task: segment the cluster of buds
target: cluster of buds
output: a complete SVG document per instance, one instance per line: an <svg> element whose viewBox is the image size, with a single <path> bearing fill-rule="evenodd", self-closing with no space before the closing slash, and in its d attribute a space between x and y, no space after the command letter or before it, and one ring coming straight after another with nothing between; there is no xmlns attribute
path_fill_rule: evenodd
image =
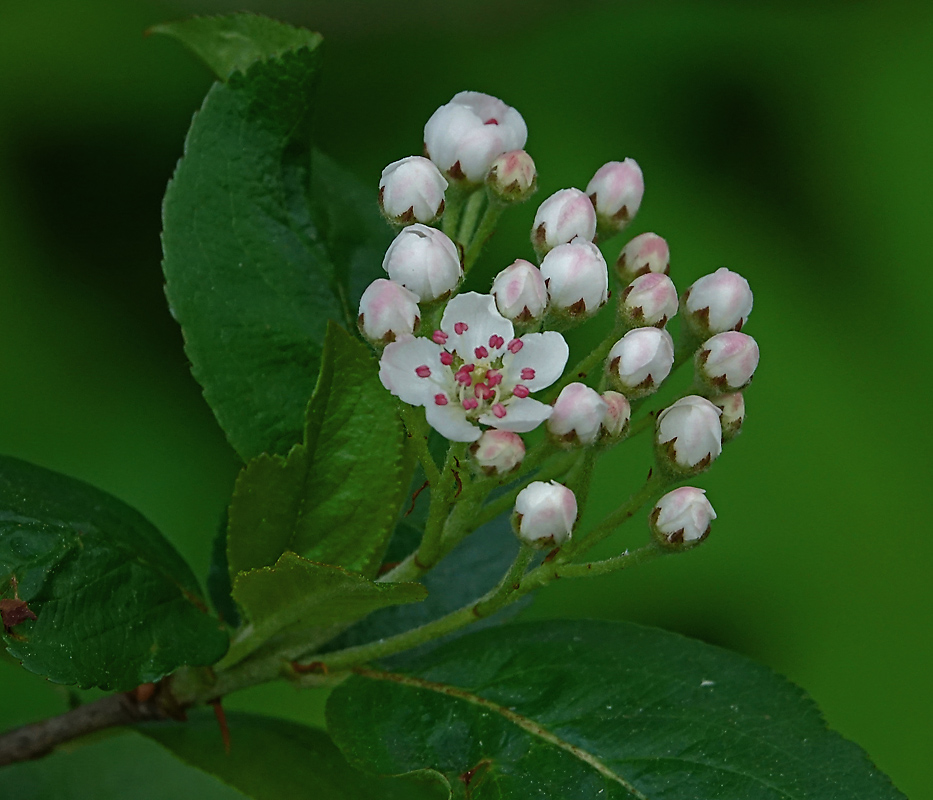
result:
<svg viewBox="0 0 933 800"><path fill-rule="evenodd" d="M613 445L630 433L633 406L658 390L678 363L693 351L696 391L675 401L656 415L655 446L659 469L673 481L704 471L740 429L745 415L743 394L758 364L758 344L742 330L752 309L752 294L744 278L724 268L697 280L679 297L670 275L670 248L663 237L648 231L625 243L614 265L617 279L616 329L624 333L607 351L600 390L580 382L564 382L551 404L531 396L561 380L570 352L560 330L595 315L609 300L609 267L596 241L627 228L642 205L645 177L631 157L602 165L583 190L565 187L545 199L536 210L530 236L537 263L519 258L496 274L488 294L459 293L464 274L463 254L478 250L468 226L454 224L464 203L498 209L527 198L537 186L535 163L523 149L528 131L520 113L494 96L462 91L430 117L424 128L424 156L409 156L387 166L379 182L379 204L388 221L400 228L382 263L388 278L378 279L363 292L359 312L360 331L381 353L379 378L401 402L424 408L426 422L450 441L466 443L476 479L515 480L527 451L521 435L544 423L551 444L566 449ZM512 522L521 541L536 547L559 547L569 539L578 513L572 489L555 482L534 481L518 493ZM685 547L703 540L715 515L701 490L685 486L662 497L649 518L654 537L665 547ZM677 345L666 326L679 314L680 332Z"/></svg>

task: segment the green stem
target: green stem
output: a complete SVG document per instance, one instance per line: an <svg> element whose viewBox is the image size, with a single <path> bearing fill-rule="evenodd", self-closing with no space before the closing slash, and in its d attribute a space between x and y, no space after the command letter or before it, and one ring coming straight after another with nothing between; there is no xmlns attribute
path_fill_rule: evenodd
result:
<svg viewBox="0 0 933 800"><path fill-rule="evenodd" d="M433 494L440 481L440 473L428 446L429 427L421 410L400 401L399 408L401 417L425 474L429 485Z"/></svg>
<svg viewBox="0 0 933 800"><path fill-rule="evenodd" d="M505 205L490 197L482 218L466 249L464 260L464 273L467 274L478 258L486 242L494 232Z"/></svg>
<svg viewBox="0 0 933 800"><path fill-rule="evenodd" d="M535 549L523 543L515 559L507 572L493 592L491 596L476 603L474 607L474 612L477 617L485 617L489 615L489 609L497 609L502 607L502 601L506 599L508 595L520 588L521 582L529 565L535 554Z"/></svg>
<svg viewBox="0 0 933 800"><path fill-rule="evenodd" d="M583 578L604 575L652 561L672 551L665 550L652 540L649 544L631 552L627 551L619 556L600 561L577 564L560 564L555 567L556 574L561 578Z"/></svg>
<svg viewBox="0 0 933 800"><path fill-rule="evenodd" d="M441 556L441 544L445 524L456 496L463 491L461 472L465 472L460 466L465 454L465 443L451 442L437 486L437 491L432 487L431 501L423 538L415 556L415 565L424 572L435 565Z"/></svg>
<svg viewBox="0 0 933 800"><path fill-rule="evenodd" d="M466 202L464 212L460 223L456 241L466 248L473 238L473 233L478 221L480 210L486 198L486 192L481 189L476 189Z"/></svg>
<svg viewBox="0 0 933 800"><path fill-rule="evenodd" d="M466 193L461 185L457 183L450 183L445 194L445 209L441 220L442 230L449 238L456 240L457 231L458 225L464 205Z"/></svg>

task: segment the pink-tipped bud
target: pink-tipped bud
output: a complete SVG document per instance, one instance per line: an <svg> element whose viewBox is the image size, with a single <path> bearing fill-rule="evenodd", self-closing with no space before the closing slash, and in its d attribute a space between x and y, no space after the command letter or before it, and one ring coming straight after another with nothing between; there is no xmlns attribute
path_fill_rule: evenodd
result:
<svg viewBox="0 0 933 800"><path fill-rule="evenodd" d="M646 232L635 237L624 246L615 265L616 272L622 284L628 284L641 275L652 273L669 274L670 268L670 254L669 247L665 239L652 232Z"/></svg>
<svg viewBox="0 0 933 800"><path fill-rule="evenodd" d="M607 404L595 390L581 383L575 382L565 386L554 403L552 413L546 423L547 430L561 446L569 448L577 446L585 446L595 443L607 411Z"/></svg>
<svg viewBox="0 0 933 800"><path fill-rule="evenodd" d="M375 344L385 344L411 336L420 323L418 297L412 292L391 280L377 279L366 288L360 300L358 323L359 328L364 337Z"/></svg>
<svg viewBox="0 0 933 800"><path fill-rule="evenodd" d="M631 406L625 395L612 391L606 391L601 396L606 404L606 410L602 422L603 435L610 440L615 441L621 440L628 432L631 414Z"/></svg>
<svg viewBox="0 0 933 800"><path fill-rule="evenodd" d="M736 437L741 431L745 416L745 406L743 394L739 391L735 393L713 397L712 401L722 412L720 419L722 430L722 438L724 443Z"/></svg>
<svg viewBox="0 0 933 800"><path fill-rule="evenodd" d="M622 161L609 162L598 169L585 190L597 212L600 229L608 233L614 233L623 229L636 214L641 204L644 192L644 183L642 171L636 162L629 157Z"/></svg>
<svg viewBox="0 0 933 800"><path fill-rule="evenodd" d="M513 432L496 429L487 429L470 447L470 452L472 456L472 463L486 476L503 476L515 470L521 463L525 455L525 447L523 441L519 435Z"/></svg>
<svg viewBox="0 0 933 800"><path fill-rule="evenodd" d="M517 203L525 201L537 190L537 174L534 162L530 155L524 150L513 150L497 157L493 162L486 180L487 186L492 193L500 200L507 203Z"/></svg>
<svg viewBox="0 0 933 800"><path fill-rule="evenodd" d="M523 148L527 137L527 126L518 112L497 98L479 92L459 92L450 102L436 110L425 125L424 134L425 153L445 175L454 180L471 184L479 184L484 181L495 159L503 153Z"/></svg>
<svg viewBox="0 0 933 800"><path fill-rule="evenodd" d="M670 373L674 362L674 348L672 338L666 330L653 327L643 327L631 330L616 343L610 351L608 357L608 371L610 383L631 400L649 395L655 392Z"/></svg>
<svg viewBox="0 0 933 800"><path fill-rule="evenodd" d="M459 250L456 246L442 231L417 223L403 229L389 246L383 261L383 268L392 280L403 285L418 296L422 303L445 297L458 286L463 276Z"/></svg>
<svg viewBox="0 0 933 800"><path fill-rule="evenodd" d="M592 242L596 233L596 215L591 202L586 194L575 188L567 188L559 191L547 198L538 208L532 225L531 240L535 251L540 258L557 246L568 243L578 237L586 242Z"/></svg>
<svg viewBox="0 0 933 800"><path fill-rule="evenodd" d="M657 542L665 547L681 549L699 544L709 535L712 520L716 519L716 514L706 497L704 490L684 485L662 496L649 515L649 527Z"/></svg>
<svg viewBox="0 0 933 800"><path fill-rule="evenodd" d="M696 353L695 359L696 373L699 380L717 394L738 391L750 382L759 362L759 348L755 340L749 335L735 331L728 331L713 336L706 341Z"/></svg>
<svg viewBox="0 0 933 800"><path fill-rule="evenodd" d="M631 327L642 327L646 326L663 327L678 311L678 298L675 286L667 274L649 273L638 277L621 292L620 316Z"/></svg>
<svg viewBox="0 0 933 800"><path fill-rule="evenodd" d="M594 315L608 299L608 271L605 260L597 246L588 241L576 239L568 244L558 245L545 256L541 264L541 274L545 279L551 309L573 317Z"/></svg>
<svg viewBox="0 0 933 800"><path fill-rule="evenodd" d="M416 222L429 223L435 220L444 212L444 196L448 183L430 160L419 156L411 156L394 162L383 170L379 186L379 204L384 214L391 222L402 225L408 225Z"/></svg>
<svg viewBox="0 0 933 800"><path fill-rule="evenodd" d="M722 434L720 420L721 410L703 397L692 395L681 398L659 414L656 425L656 450L659 464L667 471L679 476L696 474L708 468L711 462L720 455L722 448Z"/></svg>
<svg viewBox="0 0 933 800"><path fill-rule="evenodd" d="M526 323L542 317L547 305L547 289L542 275L539 269L527 261L519 259L499 273L493 281L491 293L495 299L498 310L505 317L516 322Z"/></svg>
<svg viewBox="0 0 933 800"><path fill-rule="evenodd" d="M741 276L724 267L711 274L702 277L686 290L680 301L685 320L694 333L704 340L714 334L734 330L741 330L753 308L753 295L747 281Z"/></svg>
<svg viewBox="0 0 933 800"><path fill-rule="evenodd" d="M531 483L520 492L516 498L512 521L517 536L523 543L539 549L547 549L559 546L570 539L577 515L577 503L574 493L566 487L553 481L548 482L536 481Z"/></svg>

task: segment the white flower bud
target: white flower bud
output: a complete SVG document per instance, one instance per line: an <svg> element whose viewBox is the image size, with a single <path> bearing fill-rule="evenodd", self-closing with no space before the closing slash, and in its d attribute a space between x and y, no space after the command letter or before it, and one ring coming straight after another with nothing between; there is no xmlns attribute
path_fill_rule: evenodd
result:
<svg viewBox="0 0 933 800"><path fill-rule="evenodd" d="M534 162L529 154L523 150L513 150L497 157L492 164L486 180L487 185L493 194L503 202L516 203L526 200L537 190L537 174Z"/></svg>
<svg viewBox="0 0 933 800"><path fill-rule="evenodd" d="M656 426L656 444L660 463L676 474L695 474L704 470L720 455L722 447L722 435L720 421L721 410L703 397L692 395L681 398L659 414Z"/></svg>
<svg viewBox="0 0 933 800"><path fill-rule="evenodd" d="M654 393L670 373L674 362L674 348L672 338L666 330L653 327L644 327L634 329L625 334L611 349L608 356L608 370L611 383L631 400Z"/></svg>
<svg viewBox="0 0 933 800"><path fill-rule="evenodd" d="M442 214L444 207L444 196L448 183L430 160L419 156L411 156L394 162L383 170L379 186L379 204L384 214L392 223L408 225L415 222L430 223Z"/></svg>
<svg viewBox="0 0 933 800"><path fill-rule="evenodd" d="M652 232L646 232L635 237L624 246L614 268L623 284L629 283L639 276L649 273L658 273L669 274L670 268L670 254L669 247L665 239Z"/></svg>
<svg viewBox="0 0 933 800"><path fill-rule="evenodd" d="M458 248L442 231L417 223L402 230L388 248L383 263L383 268L392 280L401 284L416 294L422 302L428 302L445 296L458 286L463 276Z"/></svg>
<svg viewBox="0 0 933 800"><path fill-rule="evenodd" d="M525 455L525 447L522 439L518 434L510 431L495 429L488 429L483 432L479 439L470 446L470 451L474 463L482 473L488 476L497 475L501 476L511 472L521 463Z"/></svg>
<svg viewBox="0 0 933 800"><path fill-rule="evenodd" d="M577 503L574 493L566 487L553 481L548 482L536 481L531 483L520 492L516 498L513 517L513 526L519 539L526 544L542 549L559 546L570 539L577 515Z"/></svg>
<svg viewBox="0 0 933 800"><path fill-rule="evenodd" d="M568 243L577 237L587 242L592 242L596 233L596 215L591 202L586 194L575 188L567 188L559 191L547 198L537 209L532 228L531 241L536 253L541 257L557 246Z"/></svg>
<svg viewBox="0 0 933 800"><path fill-rule="evenodd" d="M412 292L391 280L377 279L366 288L360 300L358 325L365 338L376 344L385 344L411 336L420 323L418 297Z"/></svg>
<svg viewBox="0 0 933 800"><path fill-rule="evenodd" d="M714 334L732 330L740 330L747 320L753 306L753 296L747 281L739 275L723 267L713 273L702 277L686 290L681 300L681 304L686 322L696 334L705 339Z"/></svg>
<svg viewBox="0 0 933 800"><path fill-rule="evenodd" d="M592 316L608 300L608 271L605 260L597 246L588 241L576 239L568 244L558 245L544 257L540 269L546 285L550 304L553 309L565 312L572 316Z"/></svg>
<svg viewBox="0 0 933 800"><path fill-rule="evenodd" d="M653 326L662 328L678 311L678 298L676 289L670 278L666 274L648 273L638 277L622 291L621 298L620 313L623 319L633 327Z"/></svg>
<svg viewBox="0 0 933 800"><path fill-rule="evenodd" d="M592 445L596 440L607 411L607 404L595 390L579 382L574 382L565 386L554 403L552 413L546 423L547 429L558 442L567 447Z"/></svg>
<svg viewBox="0 0 933 800"><path fill-rule="evenodd" d="M625 395L612 391L606 391L601 395L606 405L606 411L602 423L604 435L611 440L619 440L627 434L631 415L631 406Z"/></svg>
<svg viewBox="0 0 933 800"><path fill-rule="evenodd" d="M759 348L755 340L749 335L735 331L727 331L710 337L698 350L695 357L696 372L699 379L717 393L734 392L746 386L750 381L759 362Z"/></svg>
<svg viewBox="0 0 933 800"><path fill-rule="evenodd" d="M681 548L698 544L704 540L709 534L711 522L717 515L706 498L704 490L692 487L684 486L665 494L657 503L649 516L649 526L657 541L663 546Z"/></svg>
<svg viewBox="0 0 933 800"><path fill-rule="evenodd" d="M723 395L712 398L712 402L723 411L720 419L723 442L729 441L737 436L741 431L745 416L745 406L743 394L739 391L731 394Z"/></svg>
<svg viewBox="0 0 933 800"><path fill-rule="evenodd" d="M522 148L527 138L527 128L520 114L497 98L477 92L460 92L447 104L437 109L425 125L424 140L426 155L451 179L477 184L484 181L494 160L501 154Z"/></svg>
<svg viewBox="0 0 933 800"><path fill-rule="evenodd" d="M590 198L596 210L600 227L608 232L617 232L623 229L636 214L640 206L644 192L643 174L637 163L632 158L627 158L623 161L609 162L601 167L587 185L586 193Z"/></svg>
<svg viewBox="0 0 933 800"><path fill-rule="evenodd" d="M493 281L491 293L495 299L498 310L505 317L518 322L528 322L541 317L547 305L547 289L542 275L539 269L527 261L519 259L499 273Z"/></svg>

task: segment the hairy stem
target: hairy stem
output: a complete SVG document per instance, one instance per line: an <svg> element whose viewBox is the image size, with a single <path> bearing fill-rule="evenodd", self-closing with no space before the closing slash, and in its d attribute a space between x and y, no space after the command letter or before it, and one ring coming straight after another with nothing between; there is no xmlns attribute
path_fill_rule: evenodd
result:
<svg viewBox="0 0 933 800"><path fill-rule="evenodd" d="M464 272L467 274L478 258L486 242L494 232L505 205L490 197L482 218L466 249L464 260Z"/></svg>

